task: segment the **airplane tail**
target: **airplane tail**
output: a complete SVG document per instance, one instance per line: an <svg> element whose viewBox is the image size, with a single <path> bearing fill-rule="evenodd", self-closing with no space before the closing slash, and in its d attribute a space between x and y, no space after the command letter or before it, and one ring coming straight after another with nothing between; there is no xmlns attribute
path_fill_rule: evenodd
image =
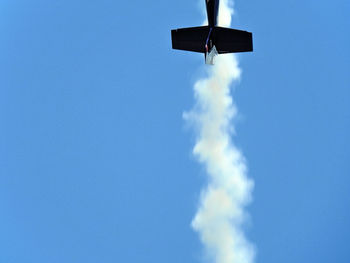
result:
<svg viewBox="0 0 350 263"><path fill-rule="evenodd" d="M211 31L210 26L203 26L199 27L183 28L173 30L171 31L172 39L172 48L174 49L204 53L207 62L207 55L209 55L211 50L208 51L207 47L209 36L216 48L216 52L220 54L242 52L246 52L253 51L252 33L244 31L234 29L219 27L213 27Z"/></svg>

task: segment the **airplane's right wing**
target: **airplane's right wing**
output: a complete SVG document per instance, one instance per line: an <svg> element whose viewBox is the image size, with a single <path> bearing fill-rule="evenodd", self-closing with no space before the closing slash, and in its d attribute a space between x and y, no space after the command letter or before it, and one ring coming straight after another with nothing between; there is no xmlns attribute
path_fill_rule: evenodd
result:
<svg viewBox="0 0 350 263"><path fill-rule="evenodd" d="M203 26L199 27L185 28L176 29L171 31L172 39L172 48L175 49L190 51L204 53L206 52L205 46L207 37L208 37L209 31L209 27L207 26Z"/></svg>
<svg viewBox="0 0 350 263"><path fill-rule="evenodd" d="M215 27L213 31L213 39L219 54L230 53L242 52L246 52L253 51L252 34L250 32L233 29L220 27Z"/></svg>

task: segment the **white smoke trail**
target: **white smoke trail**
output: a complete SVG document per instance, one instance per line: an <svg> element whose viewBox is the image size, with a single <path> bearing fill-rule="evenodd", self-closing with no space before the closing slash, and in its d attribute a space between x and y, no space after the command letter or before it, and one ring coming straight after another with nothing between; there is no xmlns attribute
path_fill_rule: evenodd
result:
<svg viewBox="0 0 350 263"><path fill-rule="evenodd" d="M236 56L230 55L219 55L215 62L215 66L211 66L208 70L208 77L197 81L194 87L196 105L192 111L184 114L184 118L194 124L197 131L197 137L195 146L193 150L195 156L205 165L209 178L208 186L202 191L198 210L192 222L192 226L198 233L211 261L218 263L252 263L254 259L254 248L246 239L242 229L242 225L246 218L244 208L250 201L253 188L253 181L248 178L245 160L240 151L236 148L231 139L231 135L233 130L232 121L237 115L237 111L230 94L230 86L234 81L238 81L241 73ZM219 25L228 27L231 23L231 17L233 13L229 0L221 0L219 11Z"/></svg>

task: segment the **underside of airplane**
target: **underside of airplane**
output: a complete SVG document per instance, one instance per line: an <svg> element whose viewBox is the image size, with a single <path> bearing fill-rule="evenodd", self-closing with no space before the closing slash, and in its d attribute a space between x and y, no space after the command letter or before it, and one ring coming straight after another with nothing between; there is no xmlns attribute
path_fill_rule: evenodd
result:
<svg viewBox="0 0 350 263"><path fill-rule="evenodd" d="M206 64L214 64L214 59L216 55L221 54L229 53L248 52L253 51L252 34L250 32L227 28L217 26L217 19L219 3L219 0L206 0L208 19L208 26L204 26L196 27L175 29L171 31L172 41L172 48L175 49L195 52L204 53Z"/></svg>

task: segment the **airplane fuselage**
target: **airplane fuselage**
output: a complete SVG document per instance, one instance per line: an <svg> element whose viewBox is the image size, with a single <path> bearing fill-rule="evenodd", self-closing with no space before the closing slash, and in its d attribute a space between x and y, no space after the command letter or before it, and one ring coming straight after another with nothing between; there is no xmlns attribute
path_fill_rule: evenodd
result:
<svg viewBox="0 0 350 263"><path fill-rule="evenodd" d="M218 13L219 7L219 0L206 0L206 7L207 11L208 23L209 27L212 27L210 28L217 26Z"/></svg>
<svg viewBox="0 0 350 263"><path fill-rule="evenodd" d="M205 56L205 58L207 58L207 54L212 50L215 44L212 39L212 32L214 27L217 26L218 15L219 5L219 0L205 0L206 2L207 15L208 21L209 33L206 40L205 47L206 51Z"/></svg>

